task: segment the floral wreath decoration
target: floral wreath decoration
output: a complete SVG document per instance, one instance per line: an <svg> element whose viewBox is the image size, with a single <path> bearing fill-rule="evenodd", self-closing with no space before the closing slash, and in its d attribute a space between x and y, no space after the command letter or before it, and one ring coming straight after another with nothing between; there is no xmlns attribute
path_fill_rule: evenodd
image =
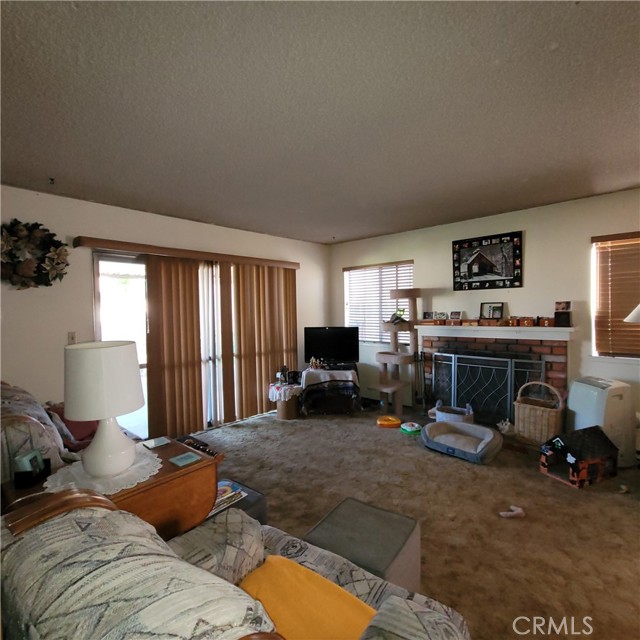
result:
<svg viewBox="0 0 640 640"><path fill-rule="evenodd" d="M50 286L57 280L61 280L67 274L66 270L69 265L68 258L69 252L68 245L56 239L56 235L39 223L24 223L15 218L8 223L3 223L1 237L1 280L8 280L19 289L24 289L42 286Z"/></svg>

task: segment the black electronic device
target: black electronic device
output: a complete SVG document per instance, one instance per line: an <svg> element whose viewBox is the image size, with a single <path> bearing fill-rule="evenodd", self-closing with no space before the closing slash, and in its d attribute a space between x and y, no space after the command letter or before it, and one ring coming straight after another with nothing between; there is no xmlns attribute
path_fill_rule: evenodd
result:
<svg viewBox="0 0 640 640"><path fill-rule="evenodd" d="M305 362L310 362L312 357L323 361L330 365L337 363L355 363L359 361L359 332L358 327L346 327L304 327L304 354Z"/></svg>
<svg viewBox="0 0 640 640"><path fill-rule="evenodd" d="M219 453L214 450L205 442L199 439L189 435L187 436L180 436L176 438L177 441L182 443L190 447L214 457Z"/></svg>

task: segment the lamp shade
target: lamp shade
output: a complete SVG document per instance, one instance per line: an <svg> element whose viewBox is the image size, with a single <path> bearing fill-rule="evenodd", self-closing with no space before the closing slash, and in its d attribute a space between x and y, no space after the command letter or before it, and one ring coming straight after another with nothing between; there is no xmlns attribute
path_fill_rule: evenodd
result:
<svg viewBox="0 0 640 640"><path fill-rule="evenodd" d="M624 322L633 323L640 323L640 304L638 304L635 308L628 316L624 318Z"/></svg>
<svg viewBox="0 0 640 640"><path fill-rule="evenodd" d="M81 343L65 347L65 387L64 414L68 419L81 421L107 419L127 414L143 406L144 402L135 342L129 341L105 341Z"/></svg>

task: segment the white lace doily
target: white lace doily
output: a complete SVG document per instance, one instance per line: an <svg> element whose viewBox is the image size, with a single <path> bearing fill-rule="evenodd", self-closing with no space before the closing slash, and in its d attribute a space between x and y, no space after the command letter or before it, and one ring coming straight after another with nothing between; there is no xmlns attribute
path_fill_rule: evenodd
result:
<svg viewBox="0 0 640 640"><path fill-rule="evenodd" d="M276 383L272 383L269 387L269 398L272 402L279 401L289 401L292 397L300 395L302 392L302 386Z"/></svg>
<svg viewBox="0 0 640 640"><path fill-rule="evenodd" d="M162 462L158 456L138 442L136 446L136 455L133 465L122 473L115 476L98 478L91 476L85 472L81 461L61 468L54 474L48 477L44 484L44 490L52 492L73 487L93 490L106 495L111 495L123 490L131 488L146 480L157 473L162 466Z"/></svg>

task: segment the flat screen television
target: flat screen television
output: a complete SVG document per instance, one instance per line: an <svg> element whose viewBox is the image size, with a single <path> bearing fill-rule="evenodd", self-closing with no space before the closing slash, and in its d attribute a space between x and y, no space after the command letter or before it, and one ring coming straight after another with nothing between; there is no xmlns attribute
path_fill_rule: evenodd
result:
<svg viewBox="0 0 640 640"><path fill-rule="evenodd" d="M357 363L359 359L359 332L358 327L304 327L304 354L305 362L310 362L311 357L324 360L328 363Z"/></svg>

